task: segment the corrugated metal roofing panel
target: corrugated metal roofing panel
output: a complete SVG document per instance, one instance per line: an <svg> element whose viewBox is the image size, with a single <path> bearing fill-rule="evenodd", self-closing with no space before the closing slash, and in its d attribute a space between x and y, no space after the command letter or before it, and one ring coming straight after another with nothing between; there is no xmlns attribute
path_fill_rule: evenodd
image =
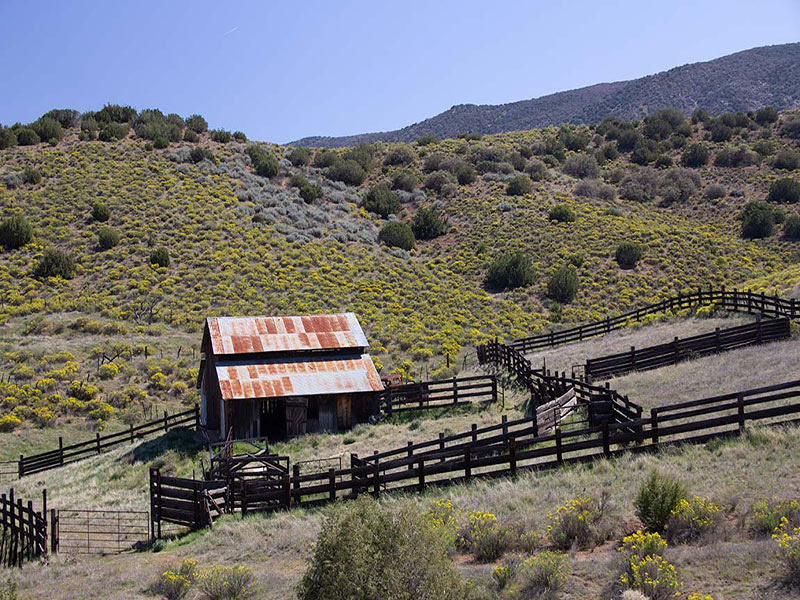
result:
<svg viewBox="0 0 800 600"><path fill-rule="evenodd" d="M319 359L312 357L273 359L269 361L225 361L217 364L216 369L223 398L229 400L346 393L381 391L384 388L369 354L363 354L339 358Z"/></svg>
<svg viewBox="0 0 800 600"><path fill-rule="evenodd" d="M343 314L298 316L258 317L211 317L206 320L214 354L219 355L228 355L285 351L366 348L368 343L356 316L352 312Z"/></svg>

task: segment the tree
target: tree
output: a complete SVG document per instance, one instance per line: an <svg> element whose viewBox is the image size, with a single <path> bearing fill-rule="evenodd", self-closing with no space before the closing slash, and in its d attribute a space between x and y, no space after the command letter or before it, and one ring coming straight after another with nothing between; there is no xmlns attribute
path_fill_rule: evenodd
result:
<svg viewBox="0 0 800 600"><path fill-rule="evenodd" d="M742 225L742 237L752 239L766 238L772 235L775 223L775 213L773 209L769 204L759 201L751 201L746 204L741 213Z"/></svg>
<svg viewBox="0 0 800 600"><path fill-rule="evenodd" d="M759 109L756 113L755 118L756 123L762 126L765 126L775 122L778 120L778 112L773 106L770 106Z"/></svg>
<svg viewBox="0 0 800 600"><path fill-rule="evenodd" d="M105 142L109 142L123 139L127 136L130 129L129 123L112 122L105 125L98 135L98 139Z"/></svg>
<svg viewBox="0 0 800 600"><path fill-rule="evenodd" d="M211 137L214 142L226 144L230 142L232 138L231 132L222 129L218 129L211 132Z"/></svg>
<svg viewBox="0 0 800 600"><path fill-rule="evenodd" d="M438 211L435 207L429 206L421 206L412 220L412 229L414 234L417 239L428 240L442 235L447 232L449 225L447 218Z"/></svg>
<svg viewBox="0 0 800 600"><path fill-rule="evenodd" d="M11 148L17 146L18 142L17 137L15 133L11 128L5 127L0 126L0 150Z"/></svg>
<svg viewBox="0 0 800 600"><path fill-rule="evenodd" d="M16 130L15 134L18 144L22 146L33 145L40 143L41 140L38 134L33 129L24 127Z"/></svg>
<svg viewBox="0 0 800 600"><path fill-rule="evenodd" d="M533 283L535 279L535 272L528 256L519 250L505 253L493 260L488 269L485 281L487 288L495 290L504 290L527 286Z"/></svg>
<svg viewBox="0 0 800 600"><path fill-rule="evenodd" d="M41 116L54 119L60 124L62 128L69 128L77 126L80 120L80 116L77 110L71 109L53 109Z"/></svg>
<svg viewBox="0 0 800 600"><path fill-rule="evenodd" d="M730 140L733 134L733 128L725 124L723 120L713 120L711 127L711 138L713 142L726 142Z"/></svg>
<svg viewBox="0 0 800 600"><path fill-rule="evenodd" d="M208 123L201 115L197 114L193 114L185 119L185 123L186 127L198 134L205 132L208 128Z"/></svg>
<svg viewBox="0 0 800 600"><path fill-rule="evenodd" d="M800 168L800 153L789 150L782 150L776 156L773 164L774 168L784 170L792 171Z"/></svg>
<svg viewBox="0 0 800 600"><path fill-rule="evenodd" d="M384 165L405 165L413 163L417 158L416 152L410 147L406 145L400 145L393 148L387 155L384 160Z"/></svg>
<svg viewBox="0 0 800 600"><path fill-rule="evenodd" d="M425 177L424 188L440 193L447 184L455 184L456 178L448 171L442 170L438 170Z"/></svg>
<svg viewBox="0 0 800 600"><path fill-rule="evenodd" d="M685 167L698 168L706 165L709 159L709 150L704 144L696 143L685 148L682 158L682 162Z"/></svg>
<svg viewBox="0 0 800 600"><path fill-rule="evenodd" d="M198 163L204 160L208 160L211 162L215 162L215 158L213 154L209 149L202 147L195 147L190 150L189 156L189 160L193 163Z"/></svg>
<svg viewBox="0 0 800 600"><path fill-rule="evenodd" d="M391 190L387 184L384 183L373 186L363 197L361 205L368 211L377 214L385 219L391 214L396 214L399 212L401 205L397 195Z"/></svg>
<svg viewBox="0 0 800 600"><path fill-rule="evenodd" d="M287 157L291 164L296 167L305 166L309 165L311 162L311 152L308 148L302 147L293 147L287 156Z"/></svg>
<svg viewBox="0 0 800 600"><path fill-rule="evenodd" d="M168 267L170 264L170 259L169 254L166 248L160 247L153 250L150 255L150 263L157 266L162 267Z"/></svg>
<svg viewBox="0 0 800 600"><path fill-rule="evenodd" d="M408 192L411 192L418 187L420 183L418 178L413 173L406 171L397 172L393 177L391 186L393 190L400 190Z"/></svg>
<svg viewBox="0 0 800 600"><path fill-rule="evenodd" d="M599 167L596 160L593 156L586 154L572 154L567 159L562 168L564 173L573 177L580 178L595 178L599 176Z"/></svg>
<svg viewBox="0 0 800 600"><path fill-rule="evenodd" d="M298 600L418 600L454 600L465 597L463 587L448 554L445 538L432 520L421 514L413 504L405 502L386 507L363 495L358 500L329 513L323 524L308 568L297 588Z"/></svg>
<svg viewBox="0 0 800 600"><path fill-rule="evenodd" d="M25 182L29 184L36 185L40 183L42 179L41 173L37 170L31 167L26 167L23 171L23 178Z"/></svg>
<svg viewBox="0 0 800 600"><path fill-rule="evenodd" d="M781 203L796 203L800 201L800 181L787 177L775 181L771 184L768 196L767 201Z"/></svg>
<svg viewBox="0 0 800 600"><path fill-rule="evenodd" d="M105 222L109 220L110 216L110 211L107 206L107 205L99 201L95 201L92 206L92 218L96 221L101 222Z"/></svg>
<svg viewBox="0 0 800 600"><path fill-rule="evenodd" d="M783 226L783 233L786 238L795 241L800 240L800 216L796 215L787 216Z"/></svg>
<svg viewBox="0 0 800 600"><path fill-rule="evenodd" d="M60 123L51 117L44 116L34 122L31 126L36 132L40 139L49 141L54 139L59 140L63 138L63 129Z"/></svg>
<svg viewBox="0 0 800 600"><path fill-rule="evenodd" d="M378 240L390 247L397 247L407 251L413 249L415 242L415 237L411 227L404 223L397 221L390 221L383 226L379 233Z"/></svg>
<svg viewBox="0 0 800 600"><path fill-rule="evenodd" d="M424 135L418 139L416 143L420 146L426 146L432 144L438 143L439 139L432 135Z"/></svg>
<svg viewBox="0 0 800 600"><path fill-rule="evenodd" d="M76 270L74 259L68 252L55 248L47 248L40 258L34 270L34 275L39 278L52 277L57 277L65 279L70 279L74 277Z"/></svg>
<svg viewBox="0 0 800 600"><path fill-rule="evenodd" d="M533 189L533 184L530 178L524 175L517 175L507 184L506 193L511 196L520 196L532 193Z"/></svg>
<svg viewBox="0 0 800 600"><path fill-rule="evenodd" d="M638 243L630 241L623 241L618 246L615 252L615 259L621 268L626 269L633 269L639 261L643 257L644 249L642 245Z"/></svg>
<svg viewBox="0 0 800 600"><path fill-rule="evenodd" d="M563 265L553 273L548 282L548 296L555 301L562 303L568 303L572 301L577 293L579 283L577 270L575 266L571 265Z"/></svg>
<svg viewBox="0 0 800 600"><path fill-rule="evenodd" d="M782 124L780 128L780 133L782 136L796 139L800 137L800 116L793 116L786 119Z"/></svg>
<svg viewBox="0 0 800 600"><path fill-rule="evenodd" d="M32 227L22 215L15 214L0 223L0 244L7 250L11 250L19 248L27 244L32 240L33 234Z"/></svg>
<svg viewBox="0 0 800 600"><path fill-rule="evenodd" d="M357 161L350 159L338 160L326 170L326 177L332 180L341 181L346 184L357 186L362 184L366 178L367 174L365 170Z"/></svg>

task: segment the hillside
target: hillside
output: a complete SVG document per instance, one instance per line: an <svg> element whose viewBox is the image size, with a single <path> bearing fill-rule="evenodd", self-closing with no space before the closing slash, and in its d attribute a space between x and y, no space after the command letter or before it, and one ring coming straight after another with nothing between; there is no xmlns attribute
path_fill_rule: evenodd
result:
<svg viewBox="0 0 800 600"><path fill-rule="evenodd" d="M780 109L797 108L800 104L800 43L755 48L709 61L680 66L667 71L633 80L599 84L527 100L500 105L459 104L438 115L398 130L338 137L310 136L297 141L294 145L338 147L378 141L393 142L411 142L427 135L446 138L467 132L486 134L544 127L566 123L596 123L612 115L629 121L639 119L661 108L676 107L688 115L700 106L714 116L727 112L755 110L770 105Z"/></svg>
<svg viewBox="0 0 800 600"><path fill-rule="evenodd" d="M3 237L20 228L19 217L31 228L22 245L10 244L0 256L1 420L9 443L0 459L53 443L56 426L80 439L82 428L117 428L146 417L150 410L178 409L195 401L196 348L206 315L291 314L348 310L359 315L379 369L417 378L450 376L474 358L473 345L493 337L509 339L612 313L697 286L741 285L758 277L758 286L781 286L782 273L795 272L798 255L796 205L782 195L763 205L779 181L797 179L800 120L796 113L729 114L690 123L668 110L636 124L610 120L598 126L551 128L421 144L361 146L348 151L308 151L246 141L244 134L205 130L192 118L109 106L89 116L60 110L28 126L0 130L0 201ZM488 285L488 270L521 255L523 284ZM634 268L622 268L614 255L621 242L631 242L643 255ZM411 249L389 233L411 222L418 237ZM574 283L574 296L549 287L556 271ZM742 212L746 205L761 229L743 238Z"/></svg>

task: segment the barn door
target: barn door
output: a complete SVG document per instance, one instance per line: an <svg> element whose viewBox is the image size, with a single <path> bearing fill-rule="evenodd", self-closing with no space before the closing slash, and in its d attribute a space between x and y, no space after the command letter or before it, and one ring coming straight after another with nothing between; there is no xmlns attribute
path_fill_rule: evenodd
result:
<svg viewBox="0 0 800 600"><path fill-rule="evenodd" d="M286 418L286 434L287 438L298 436L306 433L307 417L308 399L304 397L287 398L285 402Z"/></svg>
<svg viewBox="0 0 800 600"><path fill-rule="evenodd" d="M351 396L348 394L344 394L337 397L337 407L338 425L339 429L348 429L352 426L351 403Z"/></svg>

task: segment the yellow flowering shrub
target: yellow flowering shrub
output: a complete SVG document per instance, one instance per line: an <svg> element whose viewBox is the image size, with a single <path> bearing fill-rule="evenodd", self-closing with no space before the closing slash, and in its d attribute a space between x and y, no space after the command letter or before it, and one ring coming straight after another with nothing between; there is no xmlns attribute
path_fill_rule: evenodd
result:
<svg viewBox="0 0 800 600"><path fill-rule="evenodd" d="M115 363L111 362L102 365L99 367L98 372L99 377L106 380L111 379L116 376L119 372L119 367Z"/></svg>
<svg viewBox="0 0 800 600"><path fill-rule="evenodd" d="M204 570L197 581L201 594L201 598L212 600L245 600L252 597L255 591L254 578L252 572L248 567L236 565L237 566L214 566Z"/></svg>
<svg viewBox="0 0 800 600"><path fill-rule="evenodd" d="M544 551L521 562L516 568L512 578L511 591L517 595L513 597L533 598L552 597L566 584L568 576L566 555L560 552Z"/></svg>
<svg viewBox="0 0 800 600"><path fill-rule="evenodd" d="M196 561L191 558L183 561L178 568L171 570L166 570L159 575L150 587L150 590L154 593L162 596L167 600L179 600L186 597L190 589L200 576L198 570Z"/></svg>
<svg viewBox="0 0 800 600"><path fill-rule="evenodd" d="M596 541L595 525L602 516L602 512L594 500L585 496L581 496L556 507L555 511L548 514L549 523L547 527L547 533L553 545L561 550L567 550L573 547L583 549L593 546Z"/></svg>
<svg viewBox="0 0 800 600"><path fill-rule="evenodd" d="M784 567L786 576L789 581L795 584L800 583L800 527L791 527L787 518L782 516L780 526L778 526L772 536L778 546L778 556Z"/></svg>
<svg viewBox="0 0 800 600"><path fill-rule="evenodd" d="M643 557L637 556L631 559L628 570L620 576L620 583L627 588L639 590L651 600L665 600L679 596L680 585L675 567L659 555L648 555Z"/></svg>
<svg viewBox="0 0 800 600"><path fill-rule="evenodd" d="M685 543L696 541L706 534L714 530L719 522L720 507L706 499L696 496L689 500L681 499L672 511L666 527L667 538L670 542Z"/></svg>
<svg viewBox="0 0 800 600"><path fill-rule="evenodd" d="M789 526L800 526L800 501L794 500L769 500L763 499L754 503L752 510L752 515L750 523L751 529L757 533L764 535L769 535L773 533L775 529L781 526L784 518L787 519Z"/></svg>
<svg viewBox="0 0 800 600"><path fill-rule="evenodd" d="M509 546L512 540L511 531L499 524L495 515L487 511L481 510L475 510L466 514L463 522L459 525L456 535L456 545L461 549L473 553L477 561L486 562L495 560L501 556Z"/></svg>
<svg viewBox="0 0 800 600"><path fill-rule="evenodd" d="M0 416L0 432L8 432L12 431L22 423L21 419L15 415L11 414Z"/></svg>

